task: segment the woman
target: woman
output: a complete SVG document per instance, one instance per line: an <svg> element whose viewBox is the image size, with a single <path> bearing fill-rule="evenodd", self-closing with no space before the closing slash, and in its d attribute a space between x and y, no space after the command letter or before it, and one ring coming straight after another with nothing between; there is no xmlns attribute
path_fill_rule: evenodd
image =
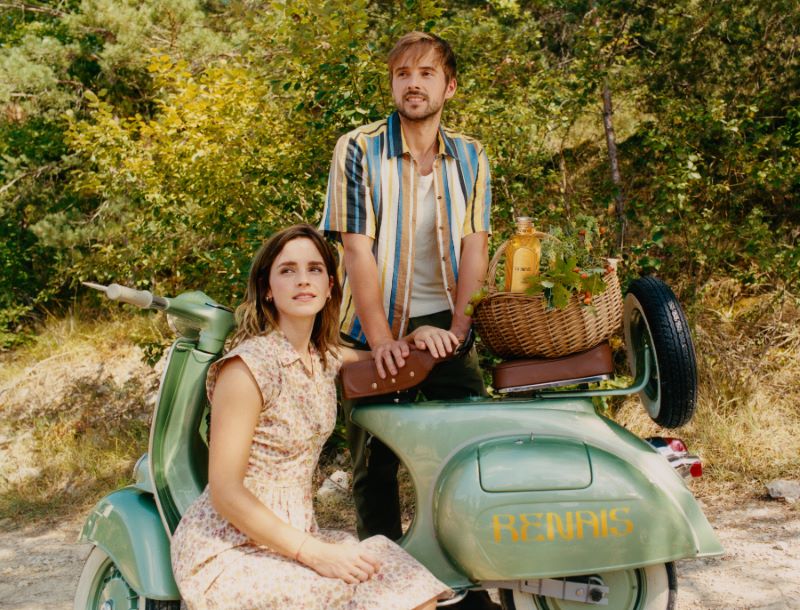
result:
<svg viewBox="0 0 800 610"><path fill-rule="evenodd" d="M312 479L321 448L334 427L336 412L335 377L343 362L369 357L369 353L338 346L338 317L341 295L333 253L319 233L310 225L296 225L273 236L256 254L250 271L246 298L237 311L238 327L233 350L211 367L206 387L212 403L209 454L209 485L182 518L172 541L172 562L176 581L189 608L230 609L284 608L301 609L434 609L436 599L451 596L451 591L397 545L380 535L358 543L345 532L319 531L312 511ZM458 342L451 332L423 326L406 339L436 355L452 350Z"/></svg>

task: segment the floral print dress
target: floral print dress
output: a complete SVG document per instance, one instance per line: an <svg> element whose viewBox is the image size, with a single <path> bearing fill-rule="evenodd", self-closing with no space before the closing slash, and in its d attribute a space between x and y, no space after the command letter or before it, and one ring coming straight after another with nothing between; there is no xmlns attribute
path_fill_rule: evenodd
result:
<svg viewBox="0 0 800 610"><path fill-rule="evenodd" d="M172 539L172 564L175 578L187 606L193 610L285 608L295 610L409 610L434 597L449 597L451 591L405 551L385 537L378 536L359 542L381 559L381 567L370 580L352 586L337 578L323 577L310 568L254 542L215 512L206 489L184 515ZM277 329L265 335L247 339L211 367L206 390L212 396L221 362L237 356L246 364L260 388L264 404L254 433L244 485L263 503L289 524L327 542L340 542L356 538L344 532L318 529L313 512L312 493L313 475L323 444L333 430L336 414L335 377L342 362L328 353L325 369L320 354L312 351L312 370L308 371L288 339Z"/></svg>

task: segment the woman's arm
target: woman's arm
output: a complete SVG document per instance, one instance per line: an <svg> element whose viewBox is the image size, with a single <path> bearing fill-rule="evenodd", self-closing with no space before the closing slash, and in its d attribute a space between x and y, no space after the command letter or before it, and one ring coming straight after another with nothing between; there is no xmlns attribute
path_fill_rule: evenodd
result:
<svg viewBox="0 0 800 610"><path fill-rule="evenodd" d="M351 584L370 579L379 564L375 558L355 545L325 543L291 526L278 517L244 486L244 481L254 432L262 407L262 398L258 386L249 369L241 359L235 358L223 365L212 397L211 426L212 431L209 449L209 488L211 503L218 513L254 541L290 558L300 561L324 576L339 578Z"/></svg>

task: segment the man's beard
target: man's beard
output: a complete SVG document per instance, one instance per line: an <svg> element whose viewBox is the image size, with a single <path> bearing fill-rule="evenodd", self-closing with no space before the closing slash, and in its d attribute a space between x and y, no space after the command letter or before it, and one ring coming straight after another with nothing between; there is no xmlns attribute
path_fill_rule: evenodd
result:
<svg viewBox="0 0 800 610"><path fill-rule="evenodd" d="M408 113L404 108L403 105L396 105L398 113L407 120L413 122L424 122L433 117L441 110L441 105L436 107L429 104L424 108L418 108L413 115ZM428 102L429 98L425 96L425 101Z"/></svg>
<svg viewBox="0 0 800 610"><path fill-rule="evenodd" d="M424 122L437 114L438 110L431 110L427 111L423 114L414 116L410 115L405 111L401 108L398 108L398 113L407 120L411 122Z"/></svg>

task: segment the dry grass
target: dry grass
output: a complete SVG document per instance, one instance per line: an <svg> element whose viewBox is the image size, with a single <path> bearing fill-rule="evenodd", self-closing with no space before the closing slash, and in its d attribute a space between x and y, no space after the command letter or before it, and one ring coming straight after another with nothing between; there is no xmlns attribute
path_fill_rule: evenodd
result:
<svg viewBox="0 0 800 610"><path fill-rule="evenodd" d="M70 318L49 321L31 344L2 355L0 379L0 527L8 527L43 518L58 518L86 508L108 491L129 482L131 468L146 446L152 397L157 378L150 368L142 364L142 351L131 342L131 337L157 336L156 328L148 317L119 317L88 322Z"/></svg>
<svg viewBox="0 0 800 610"><path fill-rule="evenodd" d="M687 442L691 450L700 454L704 461L705 475L696 488L701 494L715 495L720 492L764 496L764 483L776 478L800 479L800 315L797 300L788 294L775 292L755 296L743 294L739 286L730 280L708 284L702 298L690 316L694 326L700 383L698 409L691 423L676 433ZM614 418L639 435L666 434L647 418L636 398L627 399Z"/></svg>

